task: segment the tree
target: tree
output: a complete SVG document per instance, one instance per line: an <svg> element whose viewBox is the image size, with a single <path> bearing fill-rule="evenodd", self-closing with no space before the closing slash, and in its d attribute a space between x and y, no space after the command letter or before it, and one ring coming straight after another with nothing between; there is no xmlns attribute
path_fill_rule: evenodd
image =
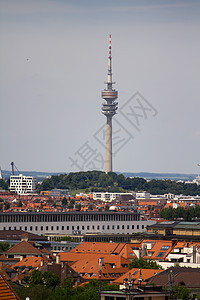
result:
<svg viewBox="0 0 200 300"><path fill-rule="evenodd" d="M0 179L0 189L4 190L8 190L9 189L9 185L8 182L7 182L2 179Z"/></svg>
<svg viewBox="0 0 200 300"><path fill-rule="evenodd" d="M106 205L105 207L105 211L109 211L109 205Z"/></svg>
<svg viewBox="0 0 200 300"><path fill-rule="evenodd" d="M54 300L54 294L52 289L42 285L34 285L36 286L24 287L16 288L16 291L21 300L26 300L27 298L27 297L32 300Z"/></svg>
<svg viewBox="0 0 200 300"><path fill-rule="evenodd" d="M30 281L30 285L34 285L33 286L41 284L42 286L43 284L43 276L42 272L38 270L34 270L31 274Z"/></svg>
<svg viewBox="0 0 200 300"><path fill-rule="evenodd" d="M184 286L180 284L181 285L175 286L173 288L173 294L175 299L181 299L185 300L190 299L190 289L189 289Z"/></svg>
<svg viewBox="0 0 200 300"><path fill-rule="evenodd" d="M58 276L57 275L52 273L53 272L45 271L43 274L42 272L38 270L34 270L31 275L30 280L30 285L32 286L39 285L43 285L49 288L54 288L60 284L60 280Z"/></svg>
<svg viewBox="0 0 200 300"><path fill-rule="evenodd" d="M68 202L65 196L62 200L62 204L63 206L68 204Z"/></svg>
<svg viewBox="0 0 200 300"><path fill-rule="evenodd" d="M0 242L0 253L4 253L5 252L10 248L10 244L7 242Z"/></svg>
<svg viewBox="0 0 200 300"><path fill-rule="evenodd" d="M70 201L70 205L69 203L68 208L72 209L74 207L75 201L76 200L72 199Z"/></svg>
<svg viewBox="0 0 200 300"><path fill-rule="evenodd" d="M141 258L139 258L139 259L135 257L129 265L129 269L135 268L148 269L162 269L162 267L155 262L153 261Z"/></svg>
<svg viewBox="0 0 200 300"><path fill-rule="evenodd" d="M28 287L22 287L17 290L17 292L20 297L20 299L25 300L28 295L31 300L44 300L42 299L49 300L84 300L88 299L93 300L99 300L99 281L94 279L91 280L83 286L79 287L73 287L74 282L72 277L66 278L61 286L54 286L59 282L54 280L47 283L48 279L54 277L46 273L52 273L50 272L46 272L42 275L43 274L39 271L34 273L33 277L38 280L36 280L37 284L35 285L33 284ZM101 290L119 290L119 285L111 285L107 283L102 281ZM44 280L40 281L43 275ZM37 283L43 281L43 283Z"/></svg>
<svg viewBox="0 0 200 300"><path fill-rule="evenodd" d="M80 211L82 206L81 205L80 203L76 205L76 209L79 211Z"/></svg>
<svg viewBox="0 0 200 300"><path fill-rule="evenodd" d="M54 288L60 284L60 278L58 277L59 276L51 272L47 271L46 270L43 274L43 278L42 278L44 285L48 287L48 288L52 287L50 288Z"/></svg>
<svg viewBox="0 0 200 300"><path fill-rule="evenodd" d="M7 202L5 205L5 210L8 210L10 207L10 203Z"/></svg>
<svg viewBox="0 0 200 300"><path fill-rule="evenodd" d="M23 205L21 199L18 204L18 207L22 207Z"/></svg>

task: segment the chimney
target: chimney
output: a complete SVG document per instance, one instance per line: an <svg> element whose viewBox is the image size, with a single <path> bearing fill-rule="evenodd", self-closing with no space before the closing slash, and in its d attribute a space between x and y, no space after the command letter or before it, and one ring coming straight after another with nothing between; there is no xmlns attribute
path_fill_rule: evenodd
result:
<svg viewBox="0 0 200 300"><path fill-rule="evenodd" d="M42 267L44 265L44 261L42 260L41 259L40 266Z"/></svg>
<svg viewBox="0 0 200 300"><path fill-rule="evenodd" d="M28 233L23 233L21 237L21 241L28 241Z"/></svg>
<svg viewBox="0 0 200 300"><path fill-rule="evenodd" d="M60 264L60 256L58 255L56 255L56 264Z"/></svg>
<svg viewBox="0 0 200 300"><path fill-rule="evenodd" d="M21 255L20 256L20 261L22 261L24 257Z"/></svg>

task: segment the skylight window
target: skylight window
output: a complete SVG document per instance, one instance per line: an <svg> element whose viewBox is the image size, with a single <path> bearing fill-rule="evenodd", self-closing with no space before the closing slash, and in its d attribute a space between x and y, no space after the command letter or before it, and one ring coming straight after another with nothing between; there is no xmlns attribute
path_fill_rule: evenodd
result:
<svg viewBox="0 0 200 300"><path fill-rule="evenodd" d="M162 246L161 250L165 251L169 249L171 247L169 246Z"/></svg>
<svg viewBox="0 0 200 300"><path fill-rule="evenodd" d="M165 254L165 252L159 252L156 257L163 257Z"/></svg>
<svg viewBox="0 0 200 300"><path fill-rule="evenodd" d="M138 271L136 271L131 275L134 275L138 273Z"/></svg>

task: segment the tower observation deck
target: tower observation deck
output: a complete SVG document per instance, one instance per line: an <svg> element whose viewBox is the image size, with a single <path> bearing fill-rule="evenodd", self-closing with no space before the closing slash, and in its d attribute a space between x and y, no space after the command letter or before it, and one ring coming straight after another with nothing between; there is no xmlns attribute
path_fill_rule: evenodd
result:
<svg viewBox="0 0 200 300"><path fill-rule="evenodd" d="M112 65L111 44L111 34L109 37L109 47L108 68L108 77L107 82L104 83L107 84L107 88L102 91L101 95L102 97L106 102L103 103L102 108L102 112L106 117L107 118L106 125L106 146L105 167L105 173L112 172L112 118L116 113L118 102L114 102L118 97L118 93L113 87L114 82L112 80Z"/></svg>

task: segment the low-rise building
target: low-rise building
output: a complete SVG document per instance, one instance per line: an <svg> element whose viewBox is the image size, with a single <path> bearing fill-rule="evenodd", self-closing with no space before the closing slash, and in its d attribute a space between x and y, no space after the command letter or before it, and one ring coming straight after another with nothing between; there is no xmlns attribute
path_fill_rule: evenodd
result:
<svg viewBox="0 0 200 300"><path fill-rule="evenodd" d="M125 193L116 193L102 192L104 193L98 192L94 192L93 195L93 199L95 200L99 200L107 202L111 202L111 201L115 200L121 196L125 195L126 196L130 196L130 199L135 199L135 192Z"/></svg>

